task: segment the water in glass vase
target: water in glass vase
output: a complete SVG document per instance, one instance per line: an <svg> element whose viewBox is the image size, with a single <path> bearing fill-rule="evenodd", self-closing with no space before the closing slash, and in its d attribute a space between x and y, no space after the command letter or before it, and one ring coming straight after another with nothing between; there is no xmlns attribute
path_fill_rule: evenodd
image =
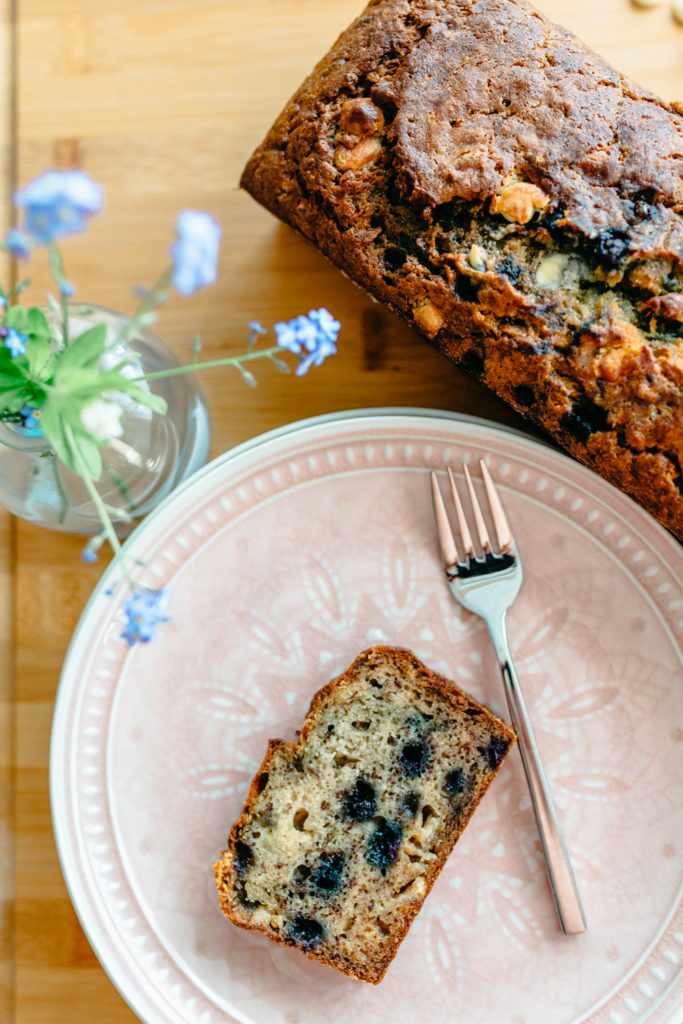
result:
<svg viewBox="0 0 683 1024"><path fill-rule="evenodd" d="M111 396L123 409L121 436L112 439L102 451L103 471L96 487L120 533L164 499L173 489L206 462L210 443L210 419L204 394L194 374L186 373L139 384L166 399L168 410L163 416L123 395ZM86 533L99 531L102 524L82 479L54 456L44 436L11 423L0 422L0 503L13 514L51 529ZM137 329L128 336L128 319L121 314L96 306L75 305L70 313L70 333L73 338L98 322L107 324L107 346L99 365L107 370L126 361L129 367L123 372L133 378L178 366L178 360L163 342L149 331Z"/></svg>

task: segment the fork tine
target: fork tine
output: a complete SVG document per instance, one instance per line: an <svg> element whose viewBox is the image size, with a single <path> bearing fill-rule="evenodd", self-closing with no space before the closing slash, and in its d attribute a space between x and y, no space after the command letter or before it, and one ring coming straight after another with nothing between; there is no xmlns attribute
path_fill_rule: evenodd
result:
<svg viewBox="0 0 683 1024"><path fill-rule="evenodd" d="M454 502L460 535L465 551L465 558L469 560L470 558L474 557L474 548L471 536L459 495L453 474L449 466L448 473L452 496Z"/></svg>
<svg viewBox="0 0 683 1024"><path fill-rule="evenodd" d="M460 561L457 548L439 486L435 472L431 471L431 480L433 504L438 536L445 568L455 565Z"/></svg>
<svg viewBox="0 0 683 1024"><path fill-rule="evenodd" d="M489 503L499 550L501 554L509 553L512 547L512 535L508 520L503 509L501 502L485 461L481 458L480 465L483 479Z"/></svg>
<svg viewBox="0 0 683 1024"><path fill-rule="evenodd" d="M478 500L475 494L471 478L467 465L463 464L469 496L474 516L477 533L480 545L485 556L491 551L491 546L489 537Z"/></svg>

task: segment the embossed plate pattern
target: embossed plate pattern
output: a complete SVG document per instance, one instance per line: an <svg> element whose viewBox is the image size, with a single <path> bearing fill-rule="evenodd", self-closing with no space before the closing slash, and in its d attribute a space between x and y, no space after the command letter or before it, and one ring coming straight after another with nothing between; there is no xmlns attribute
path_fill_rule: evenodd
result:
<svg viewBox="0 0 683 1024"><path fill-rule="evenodd" d="M105 574L85 612L66 659L55 712L51 758L52 814L60 856L75 907L105 969L138 1015L149 1024L319 1024L319 1020L377 1022L450 1024L456 1005L465 1024L679 1024L683 1001L683 912L681 906L683 733L681 548L648 515L602 480L553 449L481 421L415 410L379 410L316 419L258 438L210 464L152 515L128 541L142 584L173 587L172 618L153 643L129 650L122 639L121 596L112 570ZM218 912L210 871L271 736L293 738L313 692L375 641L404 645L497 711L505 713L497 669L483 625L451 602L438 562L426 471L484 456L498 482L522 552L526 582L509 618L511 640L586 909L589 932L568 938L558 933L518 756L511 757L466 830L380 987L366 986L231 926Z"/></svg>

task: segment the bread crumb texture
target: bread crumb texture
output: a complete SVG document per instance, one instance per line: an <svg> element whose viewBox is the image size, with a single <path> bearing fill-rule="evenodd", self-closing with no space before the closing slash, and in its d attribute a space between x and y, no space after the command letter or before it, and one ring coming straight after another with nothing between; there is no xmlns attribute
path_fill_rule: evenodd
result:
<svg viewBox="0 0 683 1024"><path fill-rule="evenodd" d="M680 105L669 105L618 73L570 33L550 22L523 0L373 0L301 87L247 165L241 183L259 201L317 245L344 272L428 338L438 348L585 462L632 496L683 540L683 418L681 414L683 311L683 118Z"/></svg>
<svg viewBox="0 0 683 1024"><path fill-rule="evenodd" d="M452 849L507 754L515 735L505 724L447 680L429 671L410 651L379 646L361 654L347 672L316 693L296 744L271 739L263 765L252 782L243 813L231 830L227 848L213 867L222 909L235 924L255 930L362 981L379 982Z"/></svg>

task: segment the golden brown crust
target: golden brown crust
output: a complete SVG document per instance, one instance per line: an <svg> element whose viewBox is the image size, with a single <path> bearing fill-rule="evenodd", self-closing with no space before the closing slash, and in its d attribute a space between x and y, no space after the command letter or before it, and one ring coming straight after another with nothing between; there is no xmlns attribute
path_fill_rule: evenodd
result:
<svg viewBox="0 0 683 1024"><path fill-rule="evenodd" d="M360 654L346 671L321 688L314 696L295 744L270 739L266 755L250 786L242 814L232 827L227 846L213 867L222 911L234 924L263 934L276 943L289 947L296 945L281 928L273 928L268 918L254 920L253 908L246 908L236 894L240 871L237 863L239 855L237 847L244 837L246 826L251 823L258 799L272 774L279 772L283 759L294 764L305 755L314 728L319 725L327 709L336 701L351 702L348 688L357 686L376 670L390 668L400 686L407 679L406 687L428 694L435 704L449 705L454 716L484 724L488 735L498 743L499 760L477 779L477 789L461 819L449 823L434 850L434 858L421 878L423 882L417 895L391 916L390 930L379 952L368 949L366 958L351 958L335 948L301 949L305 954L352 977L375 984L381 981L399 946L457 841L505 758L515 737L513 732L486 708L459 689L449 680L431 671L410 650L383 646L376 646Z"/></svg>
<svg viewBox="0 0 683 1024"><path fill-rule="evenodd" d="M637 499L672 532L683 540L683 449L681 303L683 289L683 118L680 112L619 74L566 30L549 22L523 0L373 0L297 92L245 169L241 184L258 200L316 244L338 266L466 370L549 433L571 453Z"/></svg>

